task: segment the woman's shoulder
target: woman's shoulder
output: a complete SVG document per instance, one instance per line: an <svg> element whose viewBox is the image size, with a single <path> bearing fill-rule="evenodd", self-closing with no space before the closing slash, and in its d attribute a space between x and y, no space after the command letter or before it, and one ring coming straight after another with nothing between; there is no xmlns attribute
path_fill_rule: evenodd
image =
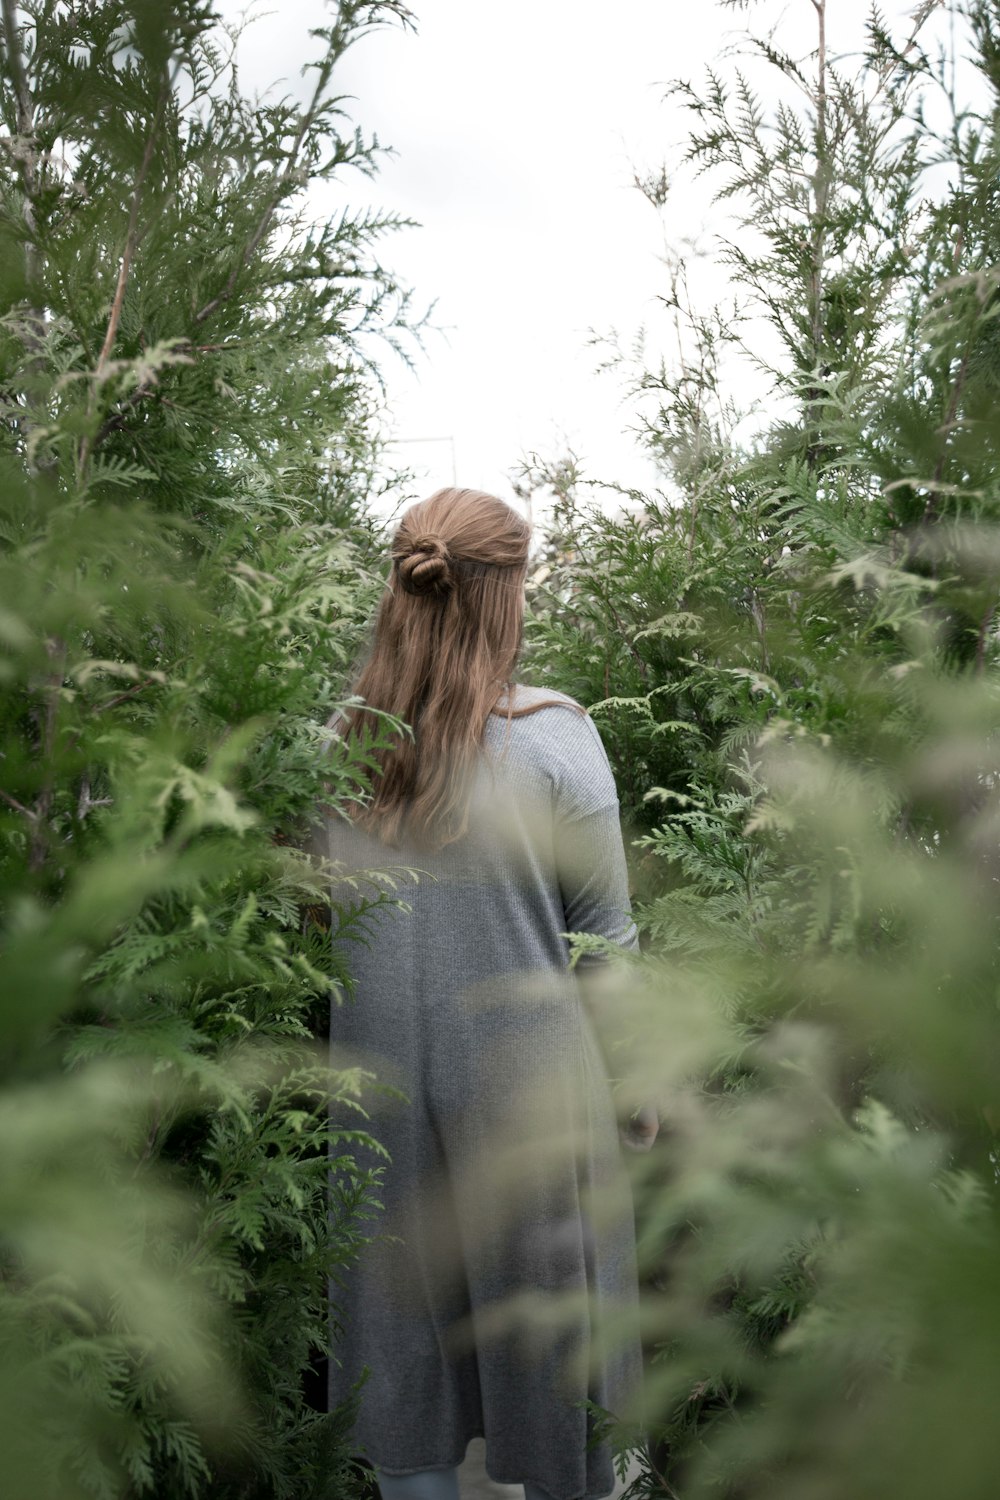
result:
<svg viewBox="0 0 1000 1500"><path fill-rule="evenodd" d="M499 723L506 743L519 743L526 748L530 746L536 755L553 755L558 759L575 758L577 754L592 755L601 745L599 734L586 708L568 694L553 689L518 684L496 704L489 721L495 726Z"/></svg>
<svg viewBox="0 0 1000 1500"><path fill-rule="evenodd" d="M491 741L519 760L537 767L560 793L580 789L598 805L614 799L614 785L605 750L596 726L585 708L569 695L549 689L516 685L512 698L505 698L491 717Z"/></svg>
<svg viewBox="0 0 1000 1500"><path fill-rule="evenodd" d="M516 684L498 702L494 710L496 714L514 719L525 717L537 718L545 714L547 710L568 710L576 717L583 719L588 718L586 709L572 697L555 689Z"/></svg>

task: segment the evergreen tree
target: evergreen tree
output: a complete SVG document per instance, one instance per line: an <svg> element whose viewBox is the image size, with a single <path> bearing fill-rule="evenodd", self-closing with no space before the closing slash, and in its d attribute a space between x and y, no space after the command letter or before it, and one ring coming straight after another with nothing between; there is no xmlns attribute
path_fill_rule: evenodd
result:
<svg viewBox="0 0 1000 1500"><path fill-rule="evenodd" d="M787 54L779 28L749 45L771 68L771 86L755 90L747 68L676 90L691 117L687 164L712 176L734 222L719 254L731 273L736 311L692 308L680 260L664 297L679 321L681 356L632 366L637 412L664 487L609 518L582 507L573 466L526 476L556 493L556 529L534 587L530 671L590 704L611 751L635 848L647 955L622 987L648 1092L664 1104L664 1145L636 1170L643 1259L651 1289L649 1397L656 1435L637 1494L852 1498L990 1493L998 1456L992 1418L1000 1219L994 1186L997 1114L995 792L998 461L996 309L1000 8L991 0L920 6L899 38L875 8L857 67L831 55L829 0L810 0L818 44L805 61ZM731 391L734 346L766 367L770 419L750 428Z"/></svg>
<svg viewBox="0 0 1000 1500"><path fill-rule="evenodd" d="M205 0L4 0L0 189L0 976L4 1152L0 1175L0 1448L10 1500L128 1495L241 1497L342 1495L350 1488L344 1415L312 1411L302 1383L327 1341L326 1276L342 1274L364 1232L378 1184L353 1166L350 1133L330 1129L329 1098L357 1101L360 1073L328 1070L313 1043L331 987L346 988L328 930L309 915L328 887L295 846L295 828L321 806L336 810L365 793L370 745L329 748L324 726L340 697L376 587L363 506L380 482L376 345L405 329L406 300L377 262L376 244L394 221L344 209L317 223L307 189L377 165L378 147L351 126L336 84L343 53L372 27L409 18L398 0L343 0L315 32L309 102L254 100L239 89L231 36ZM345 928L393 889L357 871L355 904L333 916Z"/></svg>

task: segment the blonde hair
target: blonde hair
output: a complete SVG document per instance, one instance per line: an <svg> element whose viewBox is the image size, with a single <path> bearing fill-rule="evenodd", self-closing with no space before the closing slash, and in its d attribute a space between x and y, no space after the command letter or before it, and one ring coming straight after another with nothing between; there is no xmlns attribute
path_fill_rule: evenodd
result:
<svg viewBox="0 0 1000 1500"><path fill-rule="evenodd" d="M389 749L375 752L380 774L374 778L371 800L357 818L390 844L404 833L439 847L462 836L467 827L471 774L484 737L487 719L505 693L513 717L513 672L522 642L524 583L531 526L501 498L473 489L445 488L409 508L400 522L391 547L392 570L377 613L371 652L353 688L366 707L351 711L349 731L377 725L370 709L389 713L413 728Z"/></svg>

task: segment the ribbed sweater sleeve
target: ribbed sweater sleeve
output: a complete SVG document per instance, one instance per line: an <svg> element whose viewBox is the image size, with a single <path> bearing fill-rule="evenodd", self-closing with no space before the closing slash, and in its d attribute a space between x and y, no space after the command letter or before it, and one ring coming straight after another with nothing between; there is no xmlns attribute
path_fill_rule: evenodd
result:
<svg viewBox="0 0 1000 1500"><path fill-rule="evenodd" d="M553 713L553 745L558 757L555 781L555 831L557 872L565 916L567 932L597 935L629 950L637 946L636 929L631 917L626 860L621 831L619 806L614 779L602 741L592 720L579 714Z"/></svg>

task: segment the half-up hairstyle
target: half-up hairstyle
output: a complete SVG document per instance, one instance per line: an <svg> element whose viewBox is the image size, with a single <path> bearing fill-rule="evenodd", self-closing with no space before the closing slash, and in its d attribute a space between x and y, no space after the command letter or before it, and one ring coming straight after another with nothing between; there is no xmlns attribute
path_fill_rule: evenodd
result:
<svg viewBox="0 0 1000 1500"><path fill-rule="evenodd" d="M390 713L414 730L377 756L382 773L374 778L371 800L357 818L388 843L396 843L403 833L440 848L466 832L471 774L482 744L487 720L501 697L513 702L513 671L522 644L523 590L531 531L527 521L501 499L473 489L445 488L411 507L400 522L391 547L392 570L377 613L372 651L353 688L366 706L350 712L350 727L377 726L366 708Z"/></svg>

